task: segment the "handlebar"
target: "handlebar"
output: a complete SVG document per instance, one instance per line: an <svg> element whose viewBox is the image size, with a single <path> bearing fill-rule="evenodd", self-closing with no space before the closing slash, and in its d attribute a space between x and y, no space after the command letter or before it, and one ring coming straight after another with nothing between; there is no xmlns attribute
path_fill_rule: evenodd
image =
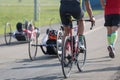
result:
<svg viewBox="0 0 120 80"><path fill-rule="evenodd" d="M95 27L95 23L94 23L89 19L83 20L86 22L91 22L91 25L90 30L94 29L93 28L94 25ZM70 21L78 21L74 19L73 19ZM63 30L64 30L62 25L61 28Z"/></svg>
<svg viewBox="0 0 120 80"><path fill-rule="evenodd" d="M90 19L83 20L86 22L91 22L91 26L90 29L91 31L94 25L95 27L95 23L93 23ZM73 19L72 21L78 21L74 19Z"/></svg>

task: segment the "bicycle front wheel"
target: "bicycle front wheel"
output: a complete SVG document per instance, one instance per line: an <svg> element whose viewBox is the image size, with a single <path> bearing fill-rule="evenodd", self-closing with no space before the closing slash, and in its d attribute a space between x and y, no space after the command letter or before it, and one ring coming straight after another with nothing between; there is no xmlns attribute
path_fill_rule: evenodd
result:
<svg viewBox="0 0 120 80"><path fill-rule="evenodd" d="M28 45L29 47L28 46L29 56L31 60L35 60L37 52L37 50L38 46L37 48L38 42L38 38L36 35L32 36L31 35L31 39L30 37Z"/></svg>
<svg viewBox="0 0 120 80"><path fill-rule="evenodd" d="M63 47L62 56L61 61L62 69L64 77L65 78L69 77L72 67L72 50L71 52L72 48L71 50L71 44L70 37L67 36L65 39Z"/></svg>
<svg viewBox="0 0 120 80"><path fill-rule="evenodd" d="M87 50L85 37L84 35L82 41L85 48L85 50L81 50L81 51L77 53L77 67L80 72L81 72L84 65L85 65L86 59L86 54Z"/></svg>

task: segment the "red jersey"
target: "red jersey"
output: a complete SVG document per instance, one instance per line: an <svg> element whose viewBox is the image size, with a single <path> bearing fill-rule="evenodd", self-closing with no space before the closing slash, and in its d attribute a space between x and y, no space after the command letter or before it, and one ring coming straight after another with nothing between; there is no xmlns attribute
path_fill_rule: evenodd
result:
<svg viewBox="0 0 120 80"><path fill-rule="evenodd" d="M110 14L120 14L120 0L106 0L105 13L105 15Z"/></svg>

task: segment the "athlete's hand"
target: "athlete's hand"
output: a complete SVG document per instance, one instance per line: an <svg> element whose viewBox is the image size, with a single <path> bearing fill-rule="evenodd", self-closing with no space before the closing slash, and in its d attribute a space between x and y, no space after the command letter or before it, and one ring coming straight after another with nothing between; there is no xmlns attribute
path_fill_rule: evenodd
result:
<svg viewBox="0 0 120 80"><path fill-rule="evenodd" d="M90 18L91 24L90 30L92 30L93 26L95 26L95 20L94 16Z"/></svg>
<svg viewBox="0 0 120 80"><path fill-rule="evenodd" d="M92 24L95 24L95 20L94 16L90 18Z"/></svg>

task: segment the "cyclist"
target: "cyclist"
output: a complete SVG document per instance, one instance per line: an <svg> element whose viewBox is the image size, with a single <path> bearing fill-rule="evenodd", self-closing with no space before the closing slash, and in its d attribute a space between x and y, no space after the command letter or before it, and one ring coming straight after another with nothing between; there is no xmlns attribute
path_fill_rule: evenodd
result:
<svg viewBox="0 0 120 80"><path fill-rule="evenodd" d="M30 22L28 23L28 28L26 32L28 33L28 37L31 37L31 34L33 34L34 36L34 38L36 33L37 33L37 37L40 35L40 31L39 28L35 27L32 22ZM33 33L34 33L34 34Z"/></svg>
<svg viewBox="0 0 120 80"><path fill-rule="evenodd" d="M41 35L40 34L40 30L38 28L34 27L34 26L31 22L27 22L27 24L25 24L25 28L23 28L23 24L20 22L19 21L16 25L16 29L18 29L14 32L13 36L19 41L25 41L26 40L25 37L26 36L30 38L32 33L37 33L37 36ZM28 28L27 29L27 27L28 27ZM26 35L26 33L27 33L27 34ZM23 38L23 36L24 36L24 37Z"/></svg>
<svg viewBox="0 0 120 80"><path fill-rule="evenodd" d="M18 29L13 33L13 37L17 39L19 41L26 41L25 34L25 29L23 29L23 24L20 22L19 21L16 25L16 29Z"/></svg>
<svg viewBox="0 0 120 80"><path fill-rule="evenodd" d="M104 11L105 17L105 22L104 26L106 26L107 30L107 35L108 45L110 46L107 47L109 52L109 56L112 58L116 57L115 56L115 46L114 46L117 39L117 31L120 26L120 0L100 0L101 2L101 4L105 12Z"/></svg>
<svg viewBox="0 0 120 80"><path fill-rule="evenodd" d="M63 41L64 41L65 36L69 35L71 23L71 19L70 21L71 16L77 20L78 24L78 32L77 32L79 36L79 48L81 49L85 49L80 40L82 40L84 31L84 19L83 21L84 14L82 9L80 5L80 1L78 0L61 0L60 3L61 3L60 8L60 15L61 21L64 27L64 32ZM84 0L87 12L88 12L89 17L93 24L95 22L95 18L93 16L91 6L89 2L89 0ZM70 15L67 15L68 14Z"/></svg>

